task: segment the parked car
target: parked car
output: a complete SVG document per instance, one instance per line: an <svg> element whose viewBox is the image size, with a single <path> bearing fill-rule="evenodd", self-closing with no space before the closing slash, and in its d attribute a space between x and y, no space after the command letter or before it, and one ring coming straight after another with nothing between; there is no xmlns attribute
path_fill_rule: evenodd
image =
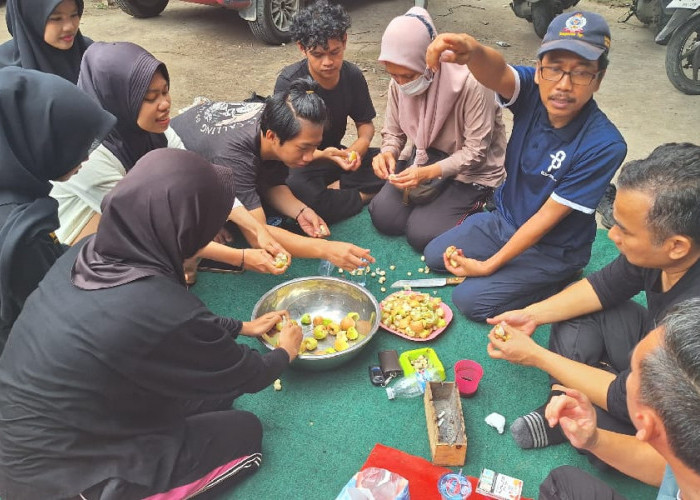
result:
<svg viewBox="0 0 700 500"><path fill-rule="evenodd" d="M256 37L269 44L276 44L287 43L290 39L289 28L293 17L305 4L305 0L183 0L189 2L222 7L238 11L240 16L247 21L251 30ZM145 18L157 16L163 11L170 0L115 0L116 4L126 13L138 18Z"/></svg>

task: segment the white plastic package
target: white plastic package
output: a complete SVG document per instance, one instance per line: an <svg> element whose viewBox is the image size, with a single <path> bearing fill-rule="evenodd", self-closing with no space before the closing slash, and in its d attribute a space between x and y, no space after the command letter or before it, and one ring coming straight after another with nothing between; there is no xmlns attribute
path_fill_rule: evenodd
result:
<svg viewBox="0 0 700 500"><path fill-rule="evenodd" d="M356 473L345 486L335 500L410 500L408 481L398 474L392 472L385 469L371 467Z"/></svg>

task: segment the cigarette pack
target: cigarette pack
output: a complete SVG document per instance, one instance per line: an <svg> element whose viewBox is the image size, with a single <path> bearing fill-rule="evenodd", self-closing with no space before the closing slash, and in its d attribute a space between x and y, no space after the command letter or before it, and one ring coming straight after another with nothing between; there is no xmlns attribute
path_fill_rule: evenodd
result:
<svg viewBox="0 0 700 500"><path fill-rule="evenodd" d="M489 469L483 469L478 482L476 491L485 496L500 500L520 500L522 491L523 481L494 471Z"/></svg>

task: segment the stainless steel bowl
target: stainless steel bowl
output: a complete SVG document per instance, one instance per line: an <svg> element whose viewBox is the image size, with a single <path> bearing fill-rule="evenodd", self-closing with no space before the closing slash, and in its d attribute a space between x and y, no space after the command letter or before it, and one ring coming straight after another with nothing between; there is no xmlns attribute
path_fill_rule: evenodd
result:
<svg viewBox="0 0 700 500"><path fill-rule="evenodd" d="M374 296L363 287L339 278L314 276L294 279L277 286L262 296L253 309L252 320L268 312L278 310L288 309L291 318L299 321L302 316L308 313L311 317L320 316L339 322L350 312L358 312L359 318L357 329L365 338L352 343L348 349L330 354L302 354L291 365L295 367L310 370L326 370L335 368L355 357L371 340L378 328L380 315L378 303ZM317 352L333 346L335 337L329 335L326 339L318 341ZM313 325L301 325L305 337L312 336ZM260 338L263 345L271 350L275 347Z"/></svg>

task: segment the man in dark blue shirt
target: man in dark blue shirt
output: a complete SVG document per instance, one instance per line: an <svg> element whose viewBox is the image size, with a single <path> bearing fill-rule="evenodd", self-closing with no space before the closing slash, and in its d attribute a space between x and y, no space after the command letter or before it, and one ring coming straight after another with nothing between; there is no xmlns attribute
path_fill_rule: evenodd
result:
<svg viewBox="0 0 700 500"><path fill-rule="evenodd" d="M500 53L479 43L470 35L442 34L428 48L427 60L430 67L437 67L438 60L467 64L472 73L482 84L498 93L501 104L513 111L514 123L506 154L507 180L495 193L496 211L474 215L458 226L434 239L425 249L426 261L432 269L445 270L468 278L453 291L453 303L468 317L479 322L507 310L522 307L550 296L560 290L562 283L588 263L596 229L595 209L609 182L627 154L623 137L592 99L605 73L610 42L609 27L601 16L588 12L564 13L553 20L538 52L539 59L535 68L508 66ZM445 252L451 245L458 250L447 259Z"/></svg>

